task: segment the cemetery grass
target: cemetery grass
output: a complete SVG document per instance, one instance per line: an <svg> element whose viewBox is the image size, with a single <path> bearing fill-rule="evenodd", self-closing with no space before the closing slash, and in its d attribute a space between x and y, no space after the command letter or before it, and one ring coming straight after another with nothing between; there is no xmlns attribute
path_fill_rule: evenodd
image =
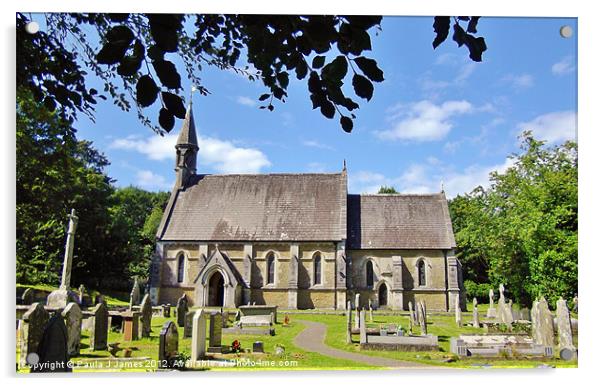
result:
<svg viewBox="0 0 602 386"><path fill-rule="evenodd" d="M222 337L222 345L230 347L234 340L238 340L241 344L242 349L251 349L254 341L263 341L265 354L240 353L236 354L225 354L221 358L232 359L248 360L262 363L256 366L220 367L212 367L210 371L241 371L270 370L283 371L306 370L346 370L355 369L360 370L379 369L381 368L347 360L335 359L311 352L305 351L293 345L293 339L306 327L301 323L293 323L288 327L283 327L280 323L275 326L276 336L231 335L226 333ZM127 348L131 349L131 358L126 366L123 362L119 362L107 351L92 351L89 347L89 332L82 331L80 356L70 358L76 365L73 372L112 372L117 371L140 372L152 372L157 370L156 362L158 358L159 342L159 335L164 323L169 320L176 322L176 318L153 317L151 337L124 343L122 334L114 331L109 331L108 344L119 342L119 348L123 349ZM179 339L179 350L184 358L190 357L191 345L191 338L184 338L184 327L178 327ZM285 354L281 356L274 355L276 345L281 345L285 347ZM123 358L124 350L117 352L117 358ZM194 370L210 370L207 368L199 368ZM269 364L270 361L274 361L274 365Z"/></svg>
<svg viewBox="0 0 602 386"><path fill-rule="evenodd" d="M577 360L565 361L558 359L509 359L471 358L459 359L449 351L451 337L473 333L483 333L484 329L466 326L472 319L472 313L465 312L463 316L464 327L460 328L456 326L454 314L447 315L443 313L436 315L428 315L428 333L439 336L439 351L415 352L360 350L359 343L359 335L353 335L353 344L346 344L346 317L342 315L311 314L291 313L291 319L301 319L323 323L327 325L327 334L325 340L325 344L334 348L367 355L421 363L429 365L472 369L484 367L503 368L532 368L542 364L558 367L577 367ZM370 323L366 314L367 327L376 327L380 324L394 323L403 327L406 332L409 326L409 317L406 312L405 315L390 315L374 313L374 322ZM419 326L414 326L413 333L420 334ZM574 345L578 344L576 337L574 337ZM480 315L485 313L486 304ZM452 362L445 362L450 359L456 360Z"/></svg>

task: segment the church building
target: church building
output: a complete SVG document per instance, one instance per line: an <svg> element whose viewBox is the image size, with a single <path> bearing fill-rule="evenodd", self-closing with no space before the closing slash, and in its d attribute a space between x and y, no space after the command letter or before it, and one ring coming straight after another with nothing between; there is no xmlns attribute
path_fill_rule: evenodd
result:
<svg viewBox="0 0 602 386"><path fill-rule="evenodd" d="M189 106L176 146L175 184L157 232L157 242L151 270L151 297L154 304L174 303L185 293L191 305L234 307L245 304L274 305L286 309L345 309L347 302L355 302L355 294L360 294L360 307L367 307L369 303L381 309L407 310L409 302L425 301L427 309L445 311L454 309L456 296L462 292L461 265L454 252L456 246L446 198L444 192L429 194L348 194L347 167L338 173L242 174L216 175L197 173L197 154L199 150L191 104Z"/></svg>

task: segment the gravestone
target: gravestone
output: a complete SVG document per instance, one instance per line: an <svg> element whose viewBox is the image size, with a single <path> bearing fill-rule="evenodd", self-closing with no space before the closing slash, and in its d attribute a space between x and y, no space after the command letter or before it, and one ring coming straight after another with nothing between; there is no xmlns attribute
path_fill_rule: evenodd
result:
<svg viewBox="0 0 602 386"><path fill-rule="evenodd" d="M70 288L71 270L75 236L78 219L74 208L69 216L69 223L67 233L67 238L65 248L64 260L62 270L61 282L59 289L52 291L47 298L47 306L54 308L65 308L69 302L77 302L78 300L76 295Z"/></svg>
<svg viewBox="0 0 602 386"><path fill-rule="evenodd" d="M108 329L108 317L109 315L107 307L105 303L98 303L92 310L92 322L90 334L90 348L94 351L107 349Z"/></svg>
<svg viewBox="0 0 602 386"><path fill-rule="evenodd" d="M369 316L370 322L373 322L373 310L372 301L373 300L369 299Z"/></svg>
<svg viewBox="0 0 602 386"><path fill-rule="evenodd" d="M363 343L367 343L367 333L365 319L365 311L361 309L359 318L360 320L360 328L359 326L360 332L360 344Z"/></svg>
<svg viewBox="0 0 602 386"><path fill-rule="evenodd" d="M424 309L424 306L422 302L417 302L417 311L418 323L420 326L421 331L421 335L426 335L427 333L427 328L426 313Z"/></svg>
<svg viewBox="0 0 602 386"><path fill-rule="evenodd" d="M359 310L360 306L360 294L358 293L356 293L355 298L355 302L354 306L356 310Z"/></svg>
<svg viewBox="0 0 602 386"><path fill-rule="evenodd" d="M123 341L131 341L138 340L140 336L139 324L140 318L140 312L130 311L122 313L123 321Z"/></svg>
<svg viewBox="0 0 602 386"><path fill-rule="evenodd" d="M578 298L576 295L573 299L573 311L576 313L578 313Z"/></svg>
<svg viewBox="0 0 602 386"><path fill-rule="evenodd" d="M409 313L409 332L411 335L413 327L416 323L415 319L415 315L413 307L413 303L411 301L408 303Z"/></svg>
<svg viewBox="0 0 602 386"><path fill-rule="evenodd" d="M497 314L494 301L494 293L493 289L490 289L489 292L489 306L486 317L489 318L496 318Z"/></svg>
<svg viewBox="0 0 602 386"><path fill-rule="evenodd" d="M570 318L570 313L565 300L561 296L557 301L556 314L558 329L558 346L559 350L563 350L563 349L575 351L575 346L573 345L572 330ZM572 359L572 355L567 355L570 353L566 353L566 356Z"/></svg>
<svg viewBox="0 0 602 386"><path fill-rule="evenodd" d="M178 355L178 330L176 324L172 321L167 321L163 326L159 338L159 353L158 357L159 361L159 368L174 368L174 362Z"/></svg>
<svg viewBox="0 0 602 386"><path fill-rule="evenodd" d="M360 309L359 307L355 307L354 314L354 326L356 329L360 328Z"/></svg>
<svg viewBox="0 0 602 386"><path fill-rule="evenodd" d="M30 288L26 288L24 292L22 293L21 298L21 304L26 305L31 305L34 301L35 296L34 290Z"/></svg>
<svg viewBox="0 0 602 386"><path fill-rule="evenodd" d="M66 308L61 312L61 316L64 318L67 334L67 347L69 356L75 356L79 355L80 351L81 330L82 318L82 313L78 304L73 302L68 304Z"/></svg>
<svg viewBox="0 0 602 386"><path fill-rule="evenodd" d="M20 359L20 367L26 367L28 355L34 353L37 355L40 342L41 341L45 326L49 319L49 315L41 303L33 303L27 312L23 316L19 333Z"/></svg>
<svg viewBox="0 0 602 386"><path fill-rule="evenodd" d="M426 304L425 300L421 300L420 303L421 305L422 319L424 323L423 324L423 331L424 331L423 335L426 335L427 333L427 323L428 325L427 316L427 311Z"/></svg>
<svg viewBox="0 0 602 386"><path fill-rule="evenodd" d="M185 338L192 337L193 325L193 320L195 313L195 311L190 311L186 313L185 319L184 332L184 336ZM223 328L223 323L222 326Z"/></svg>
<svg viewBox="0 0 602 386"><path fill-rule="evenodd" d="M39 359L37 365L31 367L31 372L70 372L73 370L68 366L69 356L67 330L62 316L57 314L46 323L37 351Z"/></svg>
<svg viewBox="0 0 602 386"><path fill-rule="evenodd" d="M84 285L82 284L81 284L78 289L78 295L79 305L83 306L84 305L85 289Z"/></svg>
<svg viewBox="0 0 602 386"><path fill-rule="evenodd" d="M535 301L532 310L532 333L534 341L537 344L543 345L545 347L554 347L554 341L553 316L549 310L547 301L542 296L539 301Z"/></svg>
<svg viewBox="0 0 602 386"><path fill-rule="evenodd" d="M136 276L134 282L130 295L130 309L132 305L139 304L141 295L140 292L140 288L137 277Z"/></svg>
<svg viewBox="0 0 602 386"><path fill-rule="evenodd" d="M349 301L347 302L346 317L346 341L348 344L352 343L352 336L351 332L352 324L351 311L352 313L351 306L351 302Z"/></svg>
<svg viewBox="0 0 602 386"><path fill-rule="evenodd" d="M477 297L473 298L473 319L472 323L473 327L478 328L480 327L479 318L478 307L478 303L476 298Z"/></svg>
<svg viewBox="0 0 602 386"><path fill-rule="evenodd" d="M192 344L191 351L191 359L193 363L197 361L202 360L205 354L206 350L206 329L205 314L203 310L196 310L193 320L193 326L191 344Z"/></svg>
<svg viewBox="0 0 602 386"><path fill-rule="evenodd" d="M255 341L253 344L252 352L255 353L264 353L264 345L262 341Z"/></svg>
<svg viewBox="0 0 602 386"><path fill-rule="evenodd" d="M222 341L222 327L221 314L216 312L210 313L209 326L209 346L207 350L209 352L218 353L222 353L221 339Z"/></svg>
<svg viewBox="0 0 602 386"><path fill-rule="evenodd" d="M185 318L186 314L189 310L188 305L186 294L183 294L178 300L176 305L176 309L177 323L179 327L184 327L185 325Z"/></svg>
<svg viewBox="0 0 602 386"><path fill-rule="evenodd" d="M462 315L460 307L460 301L459 294L455 294L455 320L456 324L458 327L462 327Z"/></svg>
<svg viewBox="0 0 602 386"><path fill-rule="evenodd" d="M152 306L149 293L144 296L144 297L140 306L140 310L141 316L140 320L141 324L141 335L144 339L144 337L150 337L151 333L152 310Z"/></svg>

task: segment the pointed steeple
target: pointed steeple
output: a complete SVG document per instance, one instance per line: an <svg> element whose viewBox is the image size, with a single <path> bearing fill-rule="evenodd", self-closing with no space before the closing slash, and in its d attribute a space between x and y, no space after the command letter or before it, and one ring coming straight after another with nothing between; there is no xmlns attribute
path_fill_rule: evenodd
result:
<svg viewBox="0 0 602 386"><path fill-rule="evenodd" d="M176 146L181 145L192 145L198 147L196 131L192 109L192 99L188 106L185 117L183 125L178 138Z"/></svg>
<svg viewBox="0 0 602 386"><path fill-rule="evenodd" d="M197 153L199 149L196 131L192 109L192 97L185 116L184 122L175 146L176 150L176 164L175 168L176 174L176 186L179 188L184 188L188 182L189 178L196 174L196 169Z"/></svg>

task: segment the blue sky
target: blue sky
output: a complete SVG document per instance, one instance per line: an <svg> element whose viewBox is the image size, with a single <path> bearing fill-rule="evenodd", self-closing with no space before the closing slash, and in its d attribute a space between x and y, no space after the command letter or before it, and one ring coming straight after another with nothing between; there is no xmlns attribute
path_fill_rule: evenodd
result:
<svg viewBox="0 0 602 386"><path fill-rule="evenodd" d="M343 133L337 119L329 120L311 108L306 83L292 78L286 104L276 104L273 112L258 109L257 97L266 91L260 82L251 82L236 73L205 68L201 76L211 96L194 95L194 113L200 143L198 173L338 172L346 159L349 176L349 192L354 193L374 193L382 185L391 185L401 192L412 193L437 192L442 182L449 198L469 191L480 184L486 184L488 173L494 170L503 171L509 164L506 156L518 150L518 135L524 128L533 130L537 138L556 144L576 137L577 79L577 19L541 18L482 18L479 23L479 35L485 36L488 47L482 63L474 63L468 57L465 47L458 48L451 38L436 49L432 49L432 17L385 17L378 35L373 34L373 51L369 55L377 60L385 75L385 81L376 85L373 99L367 103L361 102L352 134ZM174 145L181 121L170 135L161 138L139 122L134 111L125 113L109 101L98 104L95 124L82 115L76 125L79 138L93 141L95 147L104 153L112 163L107 170L118 186L134 185L151 190L170 190L174 180ZM562 25L572 26L574 33L570 39L562 38L558 31ZM157 111L152 107L146 110L154 120ZM186 79L183 83L186 96L191 85Z"/></svg>

